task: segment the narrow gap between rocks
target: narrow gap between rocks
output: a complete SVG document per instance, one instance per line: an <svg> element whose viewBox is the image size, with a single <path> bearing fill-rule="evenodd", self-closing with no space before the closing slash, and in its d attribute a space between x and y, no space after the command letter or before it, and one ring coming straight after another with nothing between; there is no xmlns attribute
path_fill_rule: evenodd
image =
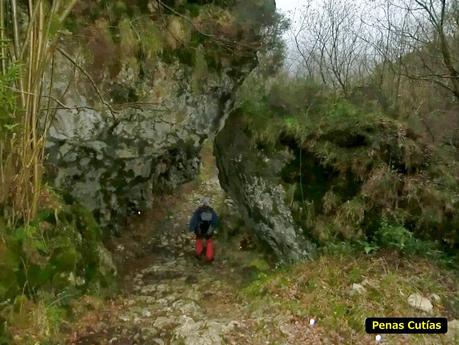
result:
<svg viewBox="0 0 459 345"><path fill-rule="evenodd" d="M221 189L211 143L207 142L202 151L202 170L196 180L183 185L174 193L155 200L153 209L129 219L121 236L108 243L119 269L120 291L115 298L93 308L79 319L75 326L71 340L72 344L116 344L120 345L137 344L187 344L191 345L228 343L241 344L253 344L256 325L261 321L251 312L240 291L258 273L250 263L256 261L261 254L248 250L241 250L241 243L249 239L241 232L235 236L223 225L215 239L216 247L216 260L209 264L194 257L194 242L192 234L188 232L187 227L192 212L204 196L210 197L214 208L226 217L237 216L234 206ZM263 344L268 337L275 336L275 332L257 332L257 336ZM271 312L264 311L263 319L269 320Z"/></svg>

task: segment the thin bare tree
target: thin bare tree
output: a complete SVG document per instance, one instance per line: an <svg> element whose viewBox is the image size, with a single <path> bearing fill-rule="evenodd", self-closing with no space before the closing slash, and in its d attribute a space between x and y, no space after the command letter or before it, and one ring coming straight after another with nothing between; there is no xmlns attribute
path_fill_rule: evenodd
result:
<svg viewBox="0 0 459 345"><path fill-rule="evenodd" d="M404 45L403 57L399 57L397 62L400 68L400 75L409 79L435 84L446 90L459 101L459 54L458 35L459 25L457 0L385 0L388 10L386 14L388 35L392 38L392 47L399 47L402 41ZM392 20L396 17L404 17L404 22Z"/></svg>
<svg viewBox="0 0 459 345"><path fill-rule="evenodd" d="M313 7L311 1L300 10L300 22L292 35L295 47L308 77L341 91L344 95L348 95L352 84L355 79L359 79L369 71L367 64L368 59L365 55L366 45L359 34L363 25L359 18L357 7L344 1L338 0L327 0L318 7Z"/></svg>

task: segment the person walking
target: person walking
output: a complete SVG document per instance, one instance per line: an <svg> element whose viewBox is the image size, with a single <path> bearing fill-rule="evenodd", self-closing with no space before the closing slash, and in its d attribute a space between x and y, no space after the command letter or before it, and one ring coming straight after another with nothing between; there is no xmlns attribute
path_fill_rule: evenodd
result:
<svg viewBox="0 0 459 345"><path fill-rule="evenodd" d="M210 205L210 201L207 197L202 199L201 204L193 213L189 226L189 231L194 233L196 237L195 248L195 254L199 259L204 252L203 239L206 239L206 246L205 257L208 262L212 262L214 259L214 247L212 237L217 226L218 217L214 209Z"/></svg>

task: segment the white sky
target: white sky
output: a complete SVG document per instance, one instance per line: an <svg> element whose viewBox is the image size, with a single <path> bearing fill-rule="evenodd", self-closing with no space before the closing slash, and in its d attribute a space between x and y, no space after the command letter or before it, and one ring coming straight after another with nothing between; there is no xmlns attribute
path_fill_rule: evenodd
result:
<svg viewBox="0 0 459 345"><path fill-rule="evenodd" d="M304 0L276 0L276 7L280 13L284 14L285 16L291 20L291 26L294 27L295 25L295 11L303 6L307 2Z"/></svg>
<svg viewBox="0 0 459 345"><path fill-rule="evenodd" d="M295 28L295 11L300 9L307 4L310 3L313 8L320 8L320 6L323 2L323 0L276 0L276 9L290 19L292 28ZM350 1L353 5L357 4L359 8L366 5L364 0L354 0Z"/></svg>
<svg viewBox="0 0 459 345"><path fill-rule="evenodd" d="M291 43L291 33L296 31L299 26L299 11L308 4L313 8L320 10L321 5L323 4L323 0L275 0L277 10L290 20L290 29L284 35L284 39L287 44L287 60L295 61L294 55L296 54L296 50ZM358 6L362 11L367 10L373 11L373 7L378 1L352 0L354 1L349 0L350 4ZM290 63L286 62L287 66Z"/></svg>
<svg viewBox="0 0 459 345"><path fill-rule="evenodd" d="M297 10L298 10L308 2L308 0L276 0L276 6L277 10L290 20L290 24L291 26L289 31L284 34L284 39L287 44L287 59L285 63L287 67L291 65L292 62L295 66L297 64L295 63L296 59L294 58L292 59L293 55L296 52L289 43L289 37L291 31L295 31L296 25L296 18L295 14ZM322 1L321 0L311 0L318 3Z"/></svg>
<svg viewBox="0 0 459 345"><path fill-rule="evenodd" d="M283 14L288 14L289 11L293 11L293 10L301 5L301 4L305 2L301 0L276 0L276 6L279 10L279 11L285 13Z"/></svg>

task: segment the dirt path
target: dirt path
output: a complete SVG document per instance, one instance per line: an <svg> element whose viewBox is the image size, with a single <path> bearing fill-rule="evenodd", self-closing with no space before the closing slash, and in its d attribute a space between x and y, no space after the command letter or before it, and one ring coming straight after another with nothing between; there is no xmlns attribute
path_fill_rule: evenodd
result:
<svg viewBox="0 0 459 345"><path fill-rule="evenodd" d="M117 345L156 344L216 345L221 344L273 344L276 333L272 331L272 316L251 310L238 292L245 279L244 271L238 263L231 260L230 250L216 239L216 260L211 264L199 260L193 256L193 238L186 230L190 215L204 195L211 196L214 204L223 202L224 195L219 185L212 154L204 152L204 169L198 181L182 186L174 195L165 197L157 202L158 207L148 213L131 219L122 237L111 245L115 252L122 281L121 293L111 300L87 313L76 322L68 343L82 345L111 344Z"/></svg>

